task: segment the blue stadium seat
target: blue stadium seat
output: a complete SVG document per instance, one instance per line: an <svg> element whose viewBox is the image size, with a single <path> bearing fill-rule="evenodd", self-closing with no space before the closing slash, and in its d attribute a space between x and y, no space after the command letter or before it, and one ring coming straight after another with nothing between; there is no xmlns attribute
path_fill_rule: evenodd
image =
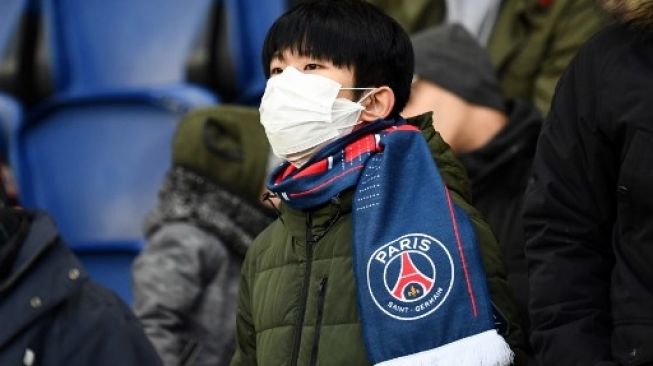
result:
<svg viewBox="0 0 653 366"><path fill-rule="evenodd" d="M0 148L3 153L8 152L12 134L18 126L22 115L19 103L10 96L0 93ZM27 0L0 0L0 59L6 49L8 42L16 28L27 3Z"/></svg>
<svg viewBox="0 0 653 366"><path fill-rule="evenodd" d="M183 82L185 61L207 14L212 0L194 0L190 1L170 0L43 0L54 61L54 76L57 90L68 95L80 95L118 89L151 87Z"/></svg>
<svg viewBox="0 0 653 366"><path fill-rule="evenodd" d="M172 135L181 116L191 108L218 103L217 99L206 90L184 83L184 70L186 58L207 13L212 0L181 1L177 0L41 0L46 21L46 33L53 60L52 71L55 83L55 97L30 114L17 135L17 144L12 154L22 202L26 207L44 209L53 216L64 238L80 258L94 279L119 293L127 302L131 302L130 277L131 261L144 245L141 227L145 215L155 204L156 196L170 163Z"/></svg>
<svg viewBox="0 0 653 366"><path fill-rule="evenodd" d="M26 5L27 0L0 0L0 53L4 51L7 43L11 35L18 23L21 15Z"/></svg>
<svg viewBox="0 0 653 366"><path fill-rule="evenodd" d="M237 102L257 105L265 88L266 81L261 64L261 52L266 33L273 23L286 9L286 0L224 0L226 7L231 48L231 52L236 72L236 81L241 94Z"/></svg>
<svg viewBox="0 0 653 366"><path fill-rule="evenodd" d="M0 154L8 154L10 150L9 146L17 129L20 124L22 116L22 111L19 103L9 96L0 93Z"/></svg>
<svg viewBox="0 0 653 366"><path fill-rule="evenodd" d="M131 267L136 255L138 251L131 249L119 250L121 246L135 246L142 247L143 243L139 242L129 243L112 242L107 244L106 250L102 250L96 246L87 250L77 248L74 250L76 255L81 261L92 279L117 293L128 305L132 304L133 298L131 284Z"/></svg>
<svg viewBox="0 0 653 366"><path fill-rule="evenodd" d="M18 132L13 164L18 182L22 202L26 207L46 210L53 216L64 238L80 257L95 280L117 291L127 302L131 301L130 280L130 263L143 246L141 225L146 214L155 204L156 196L170 163L172 137L179 119L191 108L198 105L181 102L179 98L164 94L158 95L128 94L55 99L31 114ZM202 104L211 104L214 100L208 99Z"/></svg>

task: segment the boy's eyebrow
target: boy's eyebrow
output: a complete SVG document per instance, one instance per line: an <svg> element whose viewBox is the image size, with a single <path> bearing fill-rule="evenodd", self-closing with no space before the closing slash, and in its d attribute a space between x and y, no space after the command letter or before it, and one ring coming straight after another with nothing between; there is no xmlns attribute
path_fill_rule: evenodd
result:
<svg viewBox="0 0 653 366"><path fill-rule="evenodd" d="M276 50L272 55L271 59L275 59L280 61L284 61L283 53L279 50Z"/></svg>

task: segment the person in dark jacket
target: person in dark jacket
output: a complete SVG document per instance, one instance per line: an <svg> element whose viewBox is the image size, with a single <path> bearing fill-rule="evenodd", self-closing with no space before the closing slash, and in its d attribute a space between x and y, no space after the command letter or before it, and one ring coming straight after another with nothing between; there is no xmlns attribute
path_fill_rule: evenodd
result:
<svg viewBox="0 0 653 366"><path fill-rule="evenodd" d="M435 27L412 36L415 53L415 76L411 97L403 113L408 116L434 110L434 126L456 154L469 175L472 191L472 203L486 218L500 245L510 284L515 294L523 324L527 325L528 277L521 218L522 199L530 172L530 168L542 122L542 118L536 107L528 101L521 99L504 99L487 52L464 27L456 24Z"/></svg>
<svg viewBox="0 0 653 366"><path fill-rule="evenodd" d="M143 332L138 321L124 303L114 294L91 281L79 262L62 241L51 219L44 213L31 213L3 206L0 210L0 365L51 366L123 365L130 366L155 366L161 364L157 354Z"/></svg>
<svg viewBox="0 0 653 366"><path fill-rule="evenodd" d="M526 250L530 273L530 311L532 327L531 341L541 365L653 365L653 182L653 2L635 0L615 1L605 3L620 16L620 20L602 31L583 46L561 79L547 120L538 143L531 181L526 194L524 212L525 231L527 239Z"/></svg>

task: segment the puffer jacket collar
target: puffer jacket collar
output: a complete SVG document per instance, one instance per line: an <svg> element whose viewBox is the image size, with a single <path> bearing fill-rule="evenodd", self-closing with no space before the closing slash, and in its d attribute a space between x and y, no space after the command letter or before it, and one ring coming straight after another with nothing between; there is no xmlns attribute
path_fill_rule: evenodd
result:
<svg viewBox="0 0 653 366"><path fill-rule="evenodd" d="M44 315L68 298L79 289L83 282L87 280L88 276L72 253L64 246L52 221L46 214L38 213L33 217L30 229L20 249L12 270L6 281L0 284L0 347L1 348L15 336L31 325L35 320Z"/></svg>
<svg viewBox="0 0 653 366"><path fill-rule="evenodd" d="M353 189L350 189L333 198L329 203L310 211L304 211L292 208L286 204L282 204L280 208L281 215L280 216L282 222L292 237L296 239L299 245L304 245L306 242L308 220L310 214L311 232L315 241L324 236L337 220L350 213L352 205Z"/></svg>
<svg viewBox="0 0 653 366"><path fill-rule="evenodd" d="M272 221L270 215L261 208L252 205L244 199L229 192L201 175L186 168L177 166L169 172L159 194L159 203L147 216L144 226L145 234L149 237L166 223L173 222L190 222L215 234L225 242L235 254L244 255L254 237Z"/></svg>

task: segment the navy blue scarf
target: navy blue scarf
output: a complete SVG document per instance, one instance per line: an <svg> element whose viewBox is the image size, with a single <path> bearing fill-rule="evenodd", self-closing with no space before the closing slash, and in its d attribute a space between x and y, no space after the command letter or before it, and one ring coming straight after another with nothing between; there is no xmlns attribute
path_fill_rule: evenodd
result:
<svg viewBox="0 0 653 366"><path fill-rule="evenodd" d="M393 121L378 121L325 147L304 166L298 170L288 163L274 171L267 186L293 208L312 209L324 204L344 190L355 187L353 207L353 268L357 284L357 294L364 339L369 359L374 365L508 365L512 360L512 353L503 339L495 330L485 276L478 249L474 229L467 214L453 203L434 163L427 145L419 130L402 120L397 123Z"/></svg>

